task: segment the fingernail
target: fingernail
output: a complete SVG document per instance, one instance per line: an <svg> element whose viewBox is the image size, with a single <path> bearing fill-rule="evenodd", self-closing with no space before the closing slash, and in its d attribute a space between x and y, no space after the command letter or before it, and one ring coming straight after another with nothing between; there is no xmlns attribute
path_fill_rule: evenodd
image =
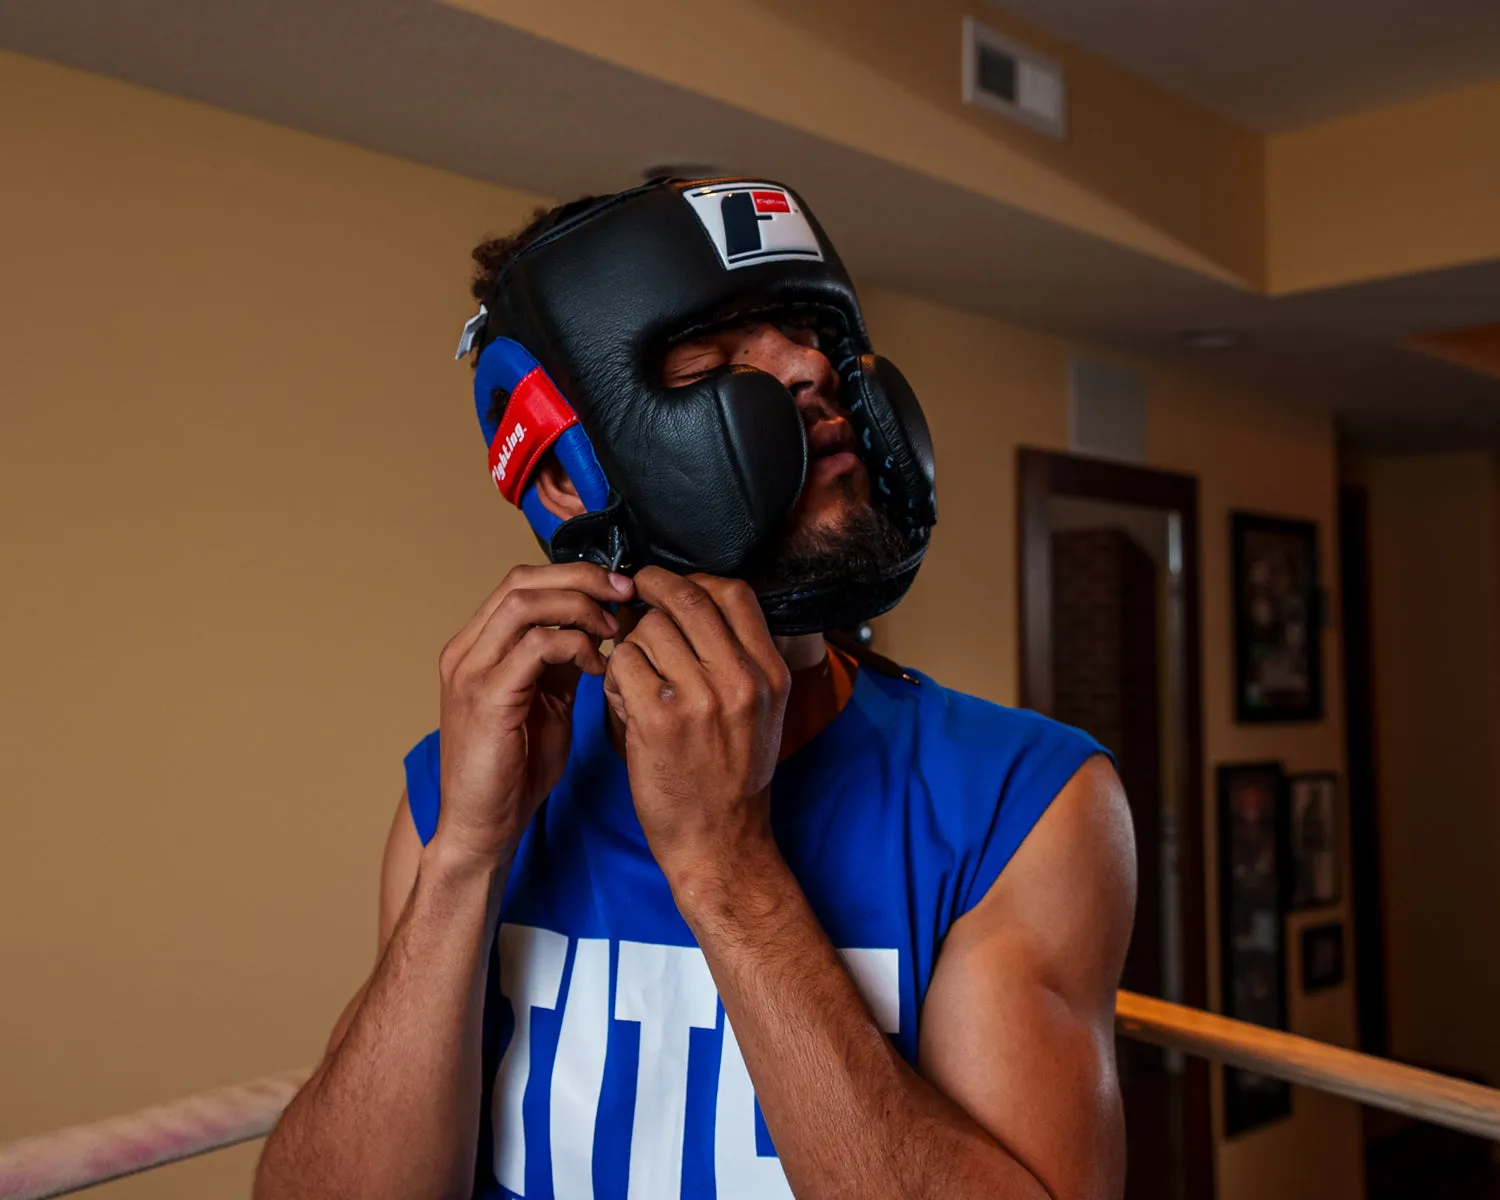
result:
<svg viewBox="0 0 1500 1200"><path fill-rule="evenodd" d="M604 614L606 621L606 627L611 633L618 632L619 624L617 617L613 613L606 611Z"/></svg>
<svg viewBox="0 0 1500 1200"><path fill-rule="evenodd" d="M613 588L622 595L629 595L633 589L633 582L629 577L616 573L611 572L609 576L609 580Z"/></svg>

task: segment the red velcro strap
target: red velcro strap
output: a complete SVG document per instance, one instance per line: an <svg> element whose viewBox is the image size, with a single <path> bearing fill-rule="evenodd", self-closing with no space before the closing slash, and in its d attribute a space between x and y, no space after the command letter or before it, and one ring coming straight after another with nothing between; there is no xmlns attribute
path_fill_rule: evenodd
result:
<svg viewBox="0 0 1500 1200"><path fill-rule="evenodd" d="M499 429L489 451L490 472L501 494L518 507L530 475L542 456L566 430L579 422L577 416L539 366L524 375L513 390Z"/></svg>

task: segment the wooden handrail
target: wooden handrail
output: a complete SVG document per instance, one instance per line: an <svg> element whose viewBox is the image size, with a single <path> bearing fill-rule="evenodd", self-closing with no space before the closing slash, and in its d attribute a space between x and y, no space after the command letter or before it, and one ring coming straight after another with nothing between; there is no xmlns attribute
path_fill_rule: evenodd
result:
<svg viewBox="0 0 1500 1200"><path fill-rule="evenodd" d="M1117 996L1117 1029L1126 1036L1245 1069L1500 1142L1500 1090L1279 1031L1264 1028L1123 991Z"/></svg>
<svg viewBox="0 0 1500 1200"><path fill-rule="evenodd" d="M1500 1142L1500 1091L1270 1029L1123 991L1117 997L1117 1028L1126 1036L1247 1069ZM115 1118L0 1144L0 1200L39 1200L261 1136L272 1127L308 1072L289 1073L188 1097Z"/></svg>

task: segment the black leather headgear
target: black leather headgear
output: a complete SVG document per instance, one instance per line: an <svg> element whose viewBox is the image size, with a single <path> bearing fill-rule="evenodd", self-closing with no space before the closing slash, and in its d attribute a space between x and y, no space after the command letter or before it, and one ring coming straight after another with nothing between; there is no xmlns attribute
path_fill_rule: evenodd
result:
<svg viewBox="0 0 1500 1200"><path fill-rule="evenodd" d="M809 455L803 422L790 392L771 373L729 365L681 387L663 385L662 355L675 340L758 315L806 314L824 330L822 348L837 369L873 497L909 541L909 555L883 578L762 592L759 597L772 632L788 634L850 627L894 607L915 577L936 519L932 449L921 408L898 369L872 352L853 286L823 230L791 189L767 181L662 180L602 199L528 243L502 269L460 346L459 357L478 346L474 401L490 450L490 470L503 495L523 508L553 561L591 560L627 571L655 562L675 570L739 576L781 536L804 483ZM589 511L561 523L543 507L531 476L546 450L555 450Z"/></svg>

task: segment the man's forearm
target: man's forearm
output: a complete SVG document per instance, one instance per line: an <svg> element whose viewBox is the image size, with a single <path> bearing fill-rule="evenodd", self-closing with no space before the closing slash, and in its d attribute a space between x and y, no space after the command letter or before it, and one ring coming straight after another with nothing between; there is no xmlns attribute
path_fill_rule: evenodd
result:
<svg viewBox="0 0 1500 1200"><path fill-rule="evenodd" d="M410 898L344 1036L289 1107L266 1145L257 1174L255 1200L356 1197L362 1200L446 1200L471 1194L481 1095L481 1025L488 952L493 943L504 870L449 856L434 842L424 852Z"/></svg>
<svg viewBox="0 0 1500 1200"><path fill-rule="evenodd" d="M677 887L678 903L706 956L740 1046L780 1160L795 1193L806 1200L829 1200L834 1197L984 1197L988 1200L1046 1200L1042 1185L961 1109L908 1066L879 1029L787 865L772 850L764 863L736 872L733 881L706 880Z"/></svg>

